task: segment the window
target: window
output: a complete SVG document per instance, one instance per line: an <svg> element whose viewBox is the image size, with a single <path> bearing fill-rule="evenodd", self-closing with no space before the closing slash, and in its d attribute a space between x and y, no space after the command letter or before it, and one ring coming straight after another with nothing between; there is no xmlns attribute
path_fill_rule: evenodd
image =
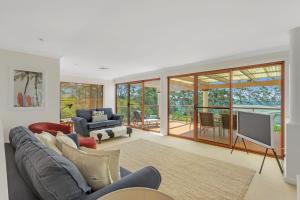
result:
<svg viewBox="0 0 300 200"><path fill-rule="evenodd" d="M60 105L61 119L71 118L71 117L75 116L75 113L76 109L86 109L103 107L103 85L90 84L76 83L65 82L61 82L61 96Z"/></svg>
<svg viewBox="0 0 300 200"><path fill-rule="evenodd" d="M136 128L140 128L157 132L160 132L160 115L159 111L160 95L160 79L155 79L151 80L144 80L135 82L125 83L120 83L116 85L116 109L118 114L122 114L124 117L124 123L131 126Z"/></svg>

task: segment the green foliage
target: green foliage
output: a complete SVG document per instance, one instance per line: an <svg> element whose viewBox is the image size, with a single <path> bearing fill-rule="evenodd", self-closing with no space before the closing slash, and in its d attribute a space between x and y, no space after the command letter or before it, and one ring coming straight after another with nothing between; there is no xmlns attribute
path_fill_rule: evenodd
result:
<svg viewBox="0 0 300 200"><path fill-rule="evenodd" d="M261 86L257 87L232 88L232 100L234 106L246 106L250 107L267 106L280 106L281 102L281 92L279 86ZM170 119L176 120L189 121L194 111L194 107L193 98L194 92L190 90L177 90L173 91L170 91L169 95L170 113ZM229 88L217 88L208 90L208 106L223 106L229 108L230 104L230 92ZM158 96L155 88L145 87L145 116L158 115ZM127 115L127 103L128 88L123 85L118 85L118 91L117 89L118 99L117 97L118 112ZM141 109L141 85L135 84L130 90L130 102L132 106L132 110L137 109ZM280 112L275 114L274 123L274 128L275 132L280 132L281 127ZM203 106L203 91L198 91L198 106ZM209 111L218 114L228 113L228 110L209 109ZM270 111L258 110L261 112L270 113Z"/></svg>

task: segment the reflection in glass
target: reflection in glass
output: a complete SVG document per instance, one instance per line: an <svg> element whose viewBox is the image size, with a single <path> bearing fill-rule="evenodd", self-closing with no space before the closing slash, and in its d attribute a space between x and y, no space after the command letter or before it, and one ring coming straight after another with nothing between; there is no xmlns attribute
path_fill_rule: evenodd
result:
<svg viewBox="0 0 300 200"><path fill-rule="evenodd" d="M103 106L103 85L85 84L79 83L61 82L60 97L60 103L61 119L65 119L70 118L75 116L75 112L77 109L81 109L102 108Z"/></svg>
<svg viewBox="0 0 300 200"><path fill-rule="evenodd" d="M160 130L160 115L159 111L160 95L160 80L153 80L151 81L145 81L144 84L144 128L148 130L159 132Z"/></svg>
<svg viewBox="0 0 300 200"><path fill-rule="evenodd" d="M169 134L176 135L186 137L193 137L194 127L194 98L193 100L194 94L194 76L184 76L186 77L170 78L169 81Z"/></svg>

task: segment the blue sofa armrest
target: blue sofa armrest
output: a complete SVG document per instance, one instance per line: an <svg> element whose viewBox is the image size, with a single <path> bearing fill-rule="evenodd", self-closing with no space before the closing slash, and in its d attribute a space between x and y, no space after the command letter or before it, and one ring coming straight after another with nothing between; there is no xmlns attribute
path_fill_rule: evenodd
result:
<svg viewBox="0 0 300 200"><path fill-rule="evenodd" d="M82 136L89 137L89 132L87 120L83 118L77 117L73 117L72 120L74 122L74 126L76 133L77 133Z"/></svg>
<svg viewBox="0 0 300 200"><path fill-rule="evenodd" d="M133 173L126 176L120 180L112 184L92 193L92 194L88 195L86 199L84 200L95 200L106 194L110 193L117 190L125 188L138 187L144 187L154 189L158 189L160 185L161 181L161 177L159 171L153 167L152 166L148 166L148 167L143 168Z"/></svg>

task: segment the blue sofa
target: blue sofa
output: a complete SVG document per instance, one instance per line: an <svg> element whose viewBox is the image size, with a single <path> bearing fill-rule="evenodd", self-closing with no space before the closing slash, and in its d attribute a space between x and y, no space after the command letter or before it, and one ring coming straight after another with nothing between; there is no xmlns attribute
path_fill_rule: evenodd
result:
<svg viewBox="0 0 300 200"><path fill-rule="evenodd" d="M79 134L86 137L90 137L89 136L90 131L95 130L110 128L117 126L121 126L123 121L123 115L113 114L112 109L113 108L98 108L96 109L82 109L76 110L76 117L73 117L72 120L74 123L75 131ZM107 116L108 120L99 122L92 122L92 112L96 110L97 111L104 111L104 114L108 115Z"/></svg>
<svg viewBox="0 0 300 200"><path fill-rule="evenodd" d="M8 186L9 196L9 200L36 200L40 199L51 200L95 200L104 195L122 188L137 187L145 187L154 189L158 189L161 181L160 173L154 168L150 166L141 169L133 173L121 167L120 171L122 179L114 183L96 191L92 191L85 181L82 175L73 163L67 159L61 156L41 143L37 139L29 130L23 127L15 127L10 132L10 143L5 143L5 149L7 169Z"/></svg>

